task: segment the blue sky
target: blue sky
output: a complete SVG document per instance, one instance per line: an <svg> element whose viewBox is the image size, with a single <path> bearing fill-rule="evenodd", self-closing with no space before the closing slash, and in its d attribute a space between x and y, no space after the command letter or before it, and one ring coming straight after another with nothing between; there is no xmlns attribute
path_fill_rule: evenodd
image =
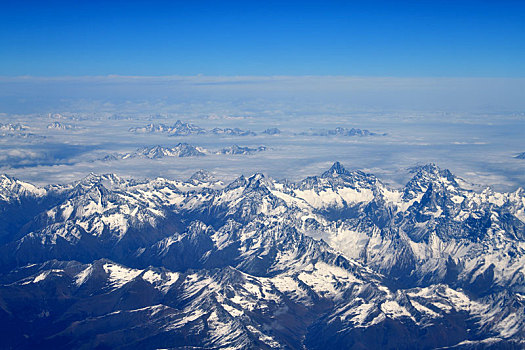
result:
<svg viewBox="0 0 525 350"><path fill-rule="evenodd" d="M31 75L35 76L126 75L328 75L418 77L525 77L525 1L401 1L292 2L270 1L259 2L183 1L19 1L3 2L0 14L0 76Z"/></svg>

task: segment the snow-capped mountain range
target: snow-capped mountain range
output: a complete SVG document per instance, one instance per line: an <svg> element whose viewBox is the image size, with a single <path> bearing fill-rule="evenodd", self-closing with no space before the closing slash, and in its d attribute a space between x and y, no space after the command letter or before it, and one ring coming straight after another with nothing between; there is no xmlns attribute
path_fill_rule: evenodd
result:
<svg viewBox="0 0 525 350"><path fill-rule="evenodd" d="M211 134L225 136L254 136L257 134L256 133L250 130L244 130L237 128L215 128L209 131Z"/></svg>
<svg viewBox="0 0 525 350"><path fill-rule="evenodd" d="M238 128L215 128L207 130L196 125L177 120L172 126L160 123L160 124L151 123L145 126L133 127L129 129L130 132L137 133L164 133L170 136L204 135L205 134L223 136L255 136L258 134L251 130L246 130ZM306 131L298 133L298 135L309 136L343 136L347 137L356 136L370 136L387 135L373 132L366 129L339 127L332 129L316 129L312 128ZM260 134L271 135L280 135L282 131L277 128L267 128Z"/></svg>
<svg viewBox="0 0 525 350"><path fill-rule="evenodd" d="M166 133L171 136L182 136L203 134L207 131L195 125L189 123L185 123L179 120L178 120L171 126L163 124L154 124L152 123L142 127L134 127L129 129L130 132L139 133L156 133L154 132Z"/></svg>
<svg viewBox="0 0 525 350"><path fill-rule="evenodd" d="M277 135L281 134L281 130L277 128L268 128L262 132L263 134L272 135Z"/></svg>
<svg viewBox="0 0 525 350"><path fill-rule="evenodd" d="M75 126L71 124L65 123L63 123L55 121L47 125L47 129L66 130L76 129L75 128Z"/></svg>
<svg viewBox="0 0 525 350"><path fill-rule="evenodd" d="M28 127L19 123L0 123L0 131L11 131L9 132L16 131L23 131L28 129Z"/></svg>
<svg viewBox="0 0 525 350"><path fill-rule="evenodd" d="M133 152L127 153L121 153L109 154L102 159L107 161L112 160L141 158L158 159L168 157L187 157L204 156L208 151L202 148L191 145L187 143L179 143L173 147L164 147L159 145L153 146L142 147Z"/></svg>
<svg viewBox="0 0 525 350"><path fill-rule="evenodd" d="M260 146L254 148L235 145L223 148L217 151L213 151L186 143L179 143L172 147L166 147L158 145L154 146L148 146L140 148L133 152L125 153L119 153L109 154L101 159L105 161L120 160L140 158L149 159L159 159L169 157L174 157L178 158L183 157L199 157L213 154L222 155L246 155L266 151L268 147Z"/></svg>
<svg viewBox="0 0 525 350"><path fill-rule="evenodd" d="M160 123L162 124L151 124L141 127L134 127L129 129L130 132L137 133L165 133L171 136L182 136L195 135L208 134L226 136L254 136L257 134L249 130L244 130L237 128L214 128L210 130L204 129L193 124L183 122L179 119L171 126Z"/></svg>
<svg viewBox="0 0 525 350"><path fill-rule="evenodd" d="M255 153L259 152L263 152L267 150L267 147L263 146L259 146L254 148L235 145L228 147L226 147L216 152L217 154L236 155L246 155Z"/></svg>
<svg viewBox="0 0 525 350"><path fill-rule="evenodd" d="M86 348L327 349L453 349L522 348L525 344L525 190L501 194L490 189L475 193L464 181L432 164L420 167L404 188L392 190L372 174L347 170L337 162L323 174L295 182L277 181L259 173L224 184L202 170L186 181L124 179L112 174L89 176L73 184L38 187L4 175L0 180L0 320L7 335L0 340L3 348Z"/></svg>
<svg viewBox="0 0 525 350"><path fill-rule="evenodd" d="M347 136L345 137L354 136L370 136L385 135L383 134L378 134L370 131L366 129L351 128L349 129L345 127L337 127L334 129L311 129L305 132L300 133L299 135L314 136Z"/></svg>

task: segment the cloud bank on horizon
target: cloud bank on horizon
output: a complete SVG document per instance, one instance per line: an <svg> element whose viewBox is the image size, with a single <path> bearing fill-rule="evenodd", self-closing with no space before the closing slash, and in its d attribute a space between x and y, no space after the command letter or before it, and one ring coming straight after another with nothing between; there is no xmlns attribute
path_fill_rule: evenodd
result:
<svg viewBox="0 0 525 350"><path fill-rule="evenodd" d="M434 77L420 78L321 76L126 76L111 75L107 76L61 77L0 77L0 113L38 113L53 112L57 110L86 111L91 110L119 112L131 111L148 112L148 108L164 108L186 102L222 101L244 103L248 101L265 100L289 104L341 105L348 110L367 110L472 111L480 112L517 111L525 109L525 78L438 78Z"/></svg>

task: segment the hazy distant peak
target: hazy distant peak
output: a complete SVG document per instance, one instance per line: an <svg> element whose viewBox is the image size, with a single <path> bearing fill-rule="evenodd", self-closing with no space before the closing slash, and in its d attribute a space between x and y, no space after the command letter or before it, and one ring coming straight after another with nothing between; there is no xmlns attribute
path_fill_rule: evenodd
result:
<svg viewBox="0 0 525 350"><path fill-rule="evenodd" d="M281 129L280 131L279 129L274 127L275 128L268 128L262 132L263 134L272 135L277 135L281 133Z"/></svg>
<svg viewBox="0 0 525 350"><path fill-rule="evenodd" d="M193 180L201 182L211 182L215 180L215 177L209 171L202 169L194 173L189 179L189 180Z"/></svg>

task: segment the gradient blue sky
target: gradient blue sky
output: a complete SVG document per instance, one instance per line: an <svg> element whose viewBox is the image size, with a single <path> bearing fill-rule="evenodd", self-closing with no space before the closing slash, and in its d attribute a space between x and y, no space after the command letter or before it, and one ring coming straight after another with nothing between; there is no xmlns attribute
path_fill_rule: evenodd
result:
<svg viewBox="0 0 525 350"><path fill-rule="evenodd" d="M525 77L525 1L394 1L296 2L266 1L262 2L182 1L1 1L0 20L0 76L31 75L35 76L94 75L336 75L412 77L416 76Z"/></svg>

